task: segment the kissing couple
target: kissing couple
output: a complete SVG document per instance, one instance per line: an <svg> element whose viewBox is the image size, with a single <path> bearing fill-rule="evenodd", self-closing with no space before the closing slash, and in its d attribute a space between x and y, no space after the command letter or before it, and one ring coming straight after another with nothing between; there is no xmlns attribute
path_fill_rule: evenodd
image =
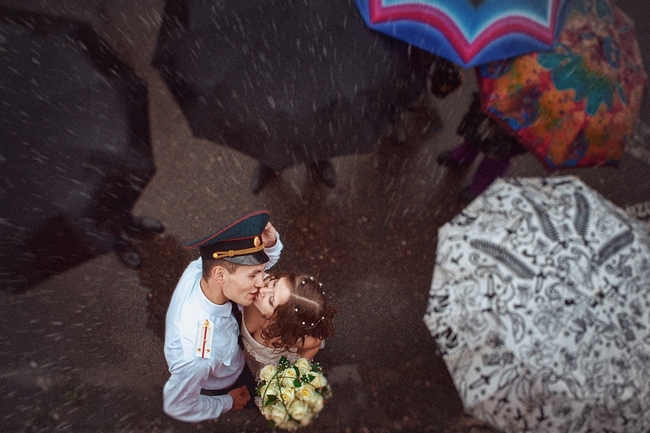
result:
<svg viewBox="0 0 650 433"><path fill-rule="evenodd" d="M321 283L312 276L295 273L268 274L268 270L278 262L283 246L279 234L271 223L269 211L256 211L203 238L187 244L187 248L198 248L201 256L189 264L175 288L167 313L164 352L171 376L163 387L163 410L169 416L180 421L195 422L218 418L222 413L243 408L254 408L254 392L257 374L265 365L277 363L283 355L293 362L299 358L312 359L334 331L333 318L337 311L328 302Z"/></svg>

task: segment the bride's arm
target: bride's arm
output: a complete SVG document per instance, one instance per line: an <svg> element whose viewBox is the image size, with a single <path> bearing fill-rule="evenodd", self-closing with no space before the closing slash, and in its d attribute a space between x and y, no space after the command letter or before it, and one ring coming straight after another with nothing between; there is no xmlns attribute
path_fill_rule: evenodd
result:
<svg viewBox="0 0 650 433"><path fill-rule="evenodd" d="M301 347L299 347L297 352L301 357L309 359L313 359L318 352L322 345L323 340L314 337L308 336L304 336L303 343Z"/></svg>

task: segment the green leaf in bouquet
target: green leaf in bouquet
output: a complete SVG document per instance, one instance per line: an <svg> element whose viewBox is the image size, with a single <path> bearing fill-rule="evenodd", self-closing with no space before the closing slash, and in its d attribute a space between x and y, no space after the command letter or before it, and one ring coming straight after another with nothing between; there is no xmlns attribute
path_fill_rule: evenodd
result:
<svg viewBox="0 0 650 433"><path fill-rule="evenodd" d="M275 395L269 395L264 403L264 407L270 406L278 400L278 397Z"/></svg>
<svg viewBox="0 0 650 433"><path fill-rule="evenodd" d="M314 380L316 376L311 374L307 374L303 376L303 381L310 383Z"/></svg>
<svg viewBox="0 0 650 433"><path fill-rule="evenodd" d="M285 370L286 369L292 365L290 363L286 356L282 356L279 361L278 364L278 370L281 371Z"/></svg>
<svg viewBox="0 0 650 433"><path fill-rule="evenodd" d="M320 363L314 362L311 367L311 371L318 372L322 372L322 367Z"/></svg>
<svg viewBox="0 0 650 433"><path fill-rule="evenodd" d="M302 385L300 379L294 379L293 384L296 388L300 387Z"/></svg>
<svg viewBox="0 0 650 433"><path fill-rule="evenodd" d="M270 429L274 431L276 426L276 424L273 420L269 420L268 423Z"/></svg>

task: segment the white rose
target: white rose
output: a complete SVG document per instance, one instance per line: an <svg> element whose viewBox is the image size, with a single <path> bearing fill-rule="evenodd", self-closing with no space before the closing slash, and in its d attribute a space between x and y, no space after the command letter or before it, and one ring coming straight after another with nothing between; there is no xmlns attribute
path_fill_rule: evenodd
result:
<svg viewBox="0 0 650 433"><path fill-rule="evenodd" d="M274 376L277 371L276 367L274 365L270 364L262 368L260 372L260 379L264 381L269 382L273 376Z"/></svg>
<svg viewBox="0 0 650 433"><path fill-rule="evenodd" d="M317 393L313 393L314 397L309 403L312 408L314 413L318 413L323 409L324 405L324 399L321 395Z"/></svg>
<svg viewBox="0 0 650 433"><path fill-rule="evenodd" d="M300 427L300 423L294 420L291 420L291 419L287 421L281 426L277 426L293 432L295 430L299 427Z"/></svg>
<svg viewBox="0 0 650 433"><path fill-rule="evenodd" d="M281 397L287 407L294 399L294 388L292 387L283 387L281 390Z"/></svg>
<svg viewBox="0 0 650 433"><path fill-rule="evenodd" d="M304 375L310 371L311 369L311 365L309 361L305 358L300 358L295 362L294 366L298 368L300 372L300 375Z"/></svg>
<svg viewBox="0 0 650 433"><path fill-rule="evenodd" d="M307 404L299 400L294 400L292 404L288 408L288 412L291 417L296 420L300 421L308 415L309 409Z"/></svg>
<svg viewBox="0 0 650 433"><path fill-rule="evenodd" d="M280 394L279 393L279 389L277 383L273 382L270 382L263 386L260 390L260 391L261 396L276 395Z"/></svg>
<svg viewBox="0 0 650 433"><path fill-rule="evenodd" d="M281 398L280 397L280 391L277 386L278 385L272 384L268 384L261 388L259 398L260 396L260 402L263 407L272 395L277 399Z"/></svg>
<svg viewBox="0 0 650 433"><path fill-rule="evenodd" d="M279 376L281 378L287 378L294 379L298 377L296 370L294 368L290 367L280 373Z"/></svg>
<svg viewBox="0 0 650 433"><path fill-rule="evenodd" d="M278 403L271 406L268 414L270 415L266 418L275 422L276 425L279 425L283 423L288 420L288 415L281 403Z"/></svg>
<svg viewBox="0 0 650 433"><path fill-rule="evenodd" d="M310 407L313 407L320 403L318 402L324 399L324 398L321 394L312 389L312 391L308 398L307 397L304 401L309 404Z"/></svg>
<svg viewBox="0 0 650 433"><path fill-rule="evenodd" d="M309 424L311 421L313 417L313 413L312 412L308 412L306 416L300 421L301 426L305 426Z"/></svg>
<svg viewBox="0 0 650 433"><path fill-rule="evenodd" d="M310 401L315 393L312 386L308 384L306 384L296 389L295 393L297 397L304 401Z"/></svg>
<svg viewBox="0 0 650 433"><path fill-rule="evenodd" d="M309 373L314 376L313 380L310 383L316 388L320 388L325 387L328 383L327 379L325 377L322 373L318 372Z"/></svg>
<svg viewBox="0 0 650 433"><path fill-rule="evenodd" d="M288 378L285 378L281 379L281 386L284 388L295 388L294 381L297 379Z"/></svg>
<svg viewBox="0 0 650 433"><path fill-rule="evenodd" d="M270 415L272 407L273 406L265 406L261 405L260 408L261 413L265 416L266 419L270 419L271 418Z"/></svg>

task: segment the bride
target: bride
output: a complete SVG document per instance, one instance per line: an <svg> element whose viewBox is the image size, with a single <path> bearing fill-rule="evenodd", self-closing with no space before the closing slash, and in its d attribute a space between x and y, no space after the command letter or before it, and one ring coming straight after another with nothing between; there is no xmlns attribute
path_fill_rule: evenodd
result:
<svg viewBox="0 0 650 433"><path fill-rule="evenodd" d="M332 319L338 310L328 304L321 284L312 277L293 273L280 273L273 276L267 276L264 287L260 289L253 303L243 308L241 333L247 365L254 376L267 364L276 364L282 356L286 356L291 363L302 357L312 359L324 344L325 339L333 335L335 330Z"/></svg>

